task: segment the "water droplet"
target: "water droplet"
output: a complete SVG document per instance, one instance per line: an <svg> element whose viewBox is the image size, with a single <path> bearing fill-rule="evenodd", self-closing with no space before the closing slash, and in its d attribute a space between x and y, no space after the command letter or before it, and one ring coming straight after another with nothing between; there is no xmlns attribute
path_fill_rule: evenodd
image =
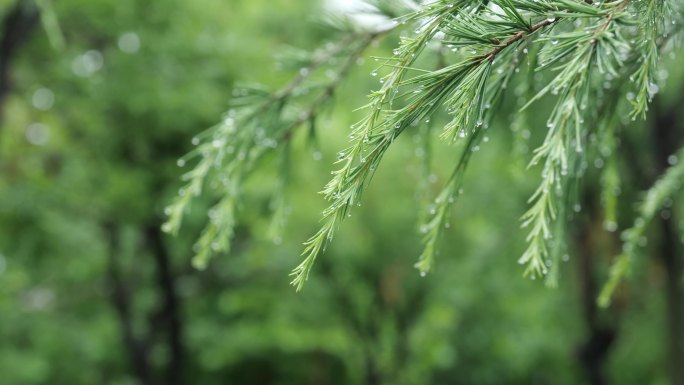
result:
<svg viewBox="0 0 684 385"><path fill-rule="evenodd" d="M32 98L32 103L34 107L40 110L45 111L49 110L53 106L54 102L54 93L50 89L44 88L39 88L33 93Z"/></svg>
<svg viewBox="0 0 684 385"><path fill-rule="evenodd" d="M137 33L133 32L129 32L122 34L119 38L117 43L120 50L124 53L133 54L139 51L140 45L140 39Z"/></svg>
<svg viewBox="0 0 684 385"><path fill-rule="evenodd" d="M656 84L652 82L649 82L647 86L647 90L650 98L651 97L652 99L653 96L659 92L659 86Z"/></svg>
<svg viewBox="0 0 684 385"><path fill-rule="evenodd" d="M36 145L44 145L48 142L50 135L50 131L48 126L44 124L40 123L32 123L26 127L25 134L26 138L29 143Z"/></svg>
<svg viewBox="0 0 684 385"><path fill-rule="evenodd" d="M76 57L72 63L71 67L72 71L75 75L83 77L87 77L93 74L101 69L104 63L104 59L100 51L94 50L90 50L81 55Z"/></svg>
<svg viewBox="0 0 684 385"><path fill-rule="evenodd" d="M178 159L177 162L176 161L178 167L184 167L185 165L185 160L181 159Z"/></svg>

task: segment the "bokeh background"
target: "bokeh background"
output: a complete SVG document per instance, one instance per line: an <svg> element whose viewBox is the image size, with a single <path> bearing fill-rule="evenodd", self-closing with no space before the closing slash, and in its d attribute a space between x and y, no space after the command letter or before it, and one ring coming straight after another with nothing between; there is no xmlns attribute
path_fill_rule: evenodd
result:
<svg viewBox="0 0 684 385"><path fill-rule="evenodd" d="M291 181L286 192L290 207L286 233L275 241L264 235L269 224L268 205L277 167L274 163L250 181L240 210L234 250L213 260L204 272L191 268L192 246L204 224L209 200L194 203L183 231L175 238L161 232L164 208L177 193L183 171L175 160L191 149L191 138L221 118L235 83L257 81L275 89L294 74L276 67L273 57L287 47L313 49L333 34L318 18L330 5L312 0L175 0L153 1L117 0L0 0L0 385L77 384L145 385L168 384L316 385L335 384L679 384L684 370L682 333L681 246L675 209L662 218L675 233L655 237L634 275L610 309L597 309L594 300L619 244L603 227L591 173L579 199L584 208L575 215L557 289L524 278L516 261L525 245L519 220L538 174L525 170L530 148L543 133L531 129L530 142L512 146L513 107L491 126L490 139L472 162L434 273L422 278L412 266L421 250L416 189L422 154L412 133L396 143L374 179L362 207L353 212L299 294L290 287L288 273L299 261L303 241L316 230L324 201L317 193L327 180L336 152L345 145L348 127L361 115L354 111L377 84L371 59L360 63L340 91L334 109L320 125L318 147L296 137ZM638 123L623 143L636 145L623 169L639 168L640 178L624 180L621 229L628 225L637 195L653 181L673 148L662 148L662 132L676 132L665 145L681 144L681 64L671 57L650 120ZM436 192L457 155L454 148L435 146L433 188ZM367 54L388 54L399 38L390 35ZM661 258L656 250L671 250Z"/></svg>

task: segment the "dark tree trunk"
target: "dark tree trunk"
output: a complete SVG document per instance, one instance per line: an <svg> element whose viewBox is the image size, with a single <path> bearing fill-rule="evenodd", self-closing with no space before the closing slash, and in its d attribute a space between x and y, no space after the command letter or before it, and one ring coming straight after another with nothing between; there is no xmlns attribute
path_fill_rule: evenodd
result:
<svg viewBox="0 0 684 385"><path fill-rule="evenodd" d="M167 341L170 353L170 360L166 369L166 383L170 385L180 385L184 383L183 377L184 361L183 327L180 300L176 289L175 280L171 264L170 256L163 239L159 223L146 226L145 235L148 246L153 256L156 267L156 280L163 299L163 303L155 320L162 323L166 327L167 335ZM152 325L153 329L158 325Z"/></svg>
<svg viewBox="0 0 684 385"><path fill-rule="evenodd" d="M119 260L120 256L120 239L119 228L113 224L107 224L103 226L108 239L108 276L109 290L112 303L118 317L122 334L124 346L127 351L132 371L134 375L142 385L149 385L153 384L152 377L152 372L149 361L148 348L147 343L142 339L137 337L133 325L133 314L132 314L130 297L121 273L121 269Z"/></svg>
<svg viewBox="0 0 684 385"><path fill-rule="evenodd" d="M672 385L684 385L684 335L682 307L683 301L681 280L684 273L681 256L678 252L678 234L671 218L667 220L662 218L660 225L662 234L660 249L660 256L665 273L665 283L664 287L667 307L668 347L668 365Z"/></svg>
<svg viewBox="0 0 684 385"><path fill-rule="evenodd" d="M38 8L31 2L23 0L18 0L13 8L6 14L1 23L0 48L0 123L3 119L4 105L4 101L11 88L10 70L12 61L22 44L28 40L32 31L38 23L39 17Z"/></svg>
<svg viewBox="0 0 684 385"><path fill-rule="evenodd" d="M668 215L660 218L660 244L657 252L665 273L664 293L666 300L667 311L668 347L668 367L672 385L684 385L684 297L682 289L682 279L684 275L684 268L676 225L675 211L671 210ZM659 174L663 173L668 167L668 157L676 151L681 143L681 134L683 129L678 123L677 110L671 108L664 110L661 105L655 104L656 119L654 130L655 157ZM677 102L674 106L682 105Z"/></svg>
<svg viewBox="0 0 684 385"><path fill-rule="evenodd" d="M595 261L599 255L599 245L596 236L597 232L602 232L601 219L588 217L576 236L578 277L579 284L582 314L587 332L586 339L580 346L578 350L578 358L588 383L592 385L604 385L608 383L604 373L604 367L616 336L614 328L609 322L603 320L600 316L596 301L598 293L596 280L594 274L596 267ZM595 202L595 194L593 198L587 199L587 202ZM595 208L588 210L589 214L596 213Z"/></svg>

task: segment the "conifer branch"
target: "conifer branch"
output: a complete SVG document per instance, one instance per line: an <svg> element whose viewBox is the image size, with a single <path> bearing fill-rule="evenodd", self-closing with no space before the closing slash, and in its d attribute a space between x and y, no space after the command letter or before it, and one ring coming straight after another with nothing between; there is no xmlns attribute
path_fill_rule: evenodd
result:
<svg viewBox="0 0 684 385"><path fill-rule="evenodd" d="M671 156L671 165L654 185L645 193L644 198L638 209L638 215L631 227L622 233L623 242L622 251L611 268L609 279L602 289L598 299L599 305L605 307L610 304L613 293L624 276L628 274L640 246L645 239L644 234L649 224L664 206L667 201L680 191L684 182L684 162L678 160L684 159L684 149L680 149L678 153Z"/></svg>
<svg viewBox="0 0 684 385"><path fill-rule="evenodd" d="M527 228L527 247L518 261L525 265L525 275L533 277L545 275L562 246L558 239L566 229L561 221L571 199L564 198L571 180L580 180L588 151L599 145L614 152L619 144L615 132L621 104L632 103L631 118L644 116L651 98L658 92L656 72L661 50L677 29L666 22L675 19L672 0L616 0L600 3L587 0L456 0L415 4L415 10L395 17L395 27L380 31L359 33L345 23L346 38L297 62L302 67L294 79L275 93L256 86L239 92L223 122L194 140L199 147L179 163L198 157L195 167L183 177L188 182L170 207L166 231L177 232L182 216L192 198L199 195L207 183L221 196L210 213L210 222L198 242L197 266L203 266L210 254L228 249L240 200L240 187L268 155L281 150L281 165L287 166L288 144L298 127L309 125L314 133L317 114L330 103L337 89L370 42L396 29L411 28L388 59L370 74L380 79L382 85L370 94L363 118L351 127L350 144L338 154L337 169L321 192L330 205L323 211L320 229L304 243L303 261L292 271L292 285L301 290L317 257L324 252L338 226L351 214L391 145L404 131L417 130L425 135L433 130L425 128L435 114L444 111L449 118L439 134L445 142L459 146L459 155L452 172L429 209L422 226L424 248L416 265L423 275L431 269L441 234L448 225L449 212L459 193L468 164L477 152L508 84L520 67L520 57L527 54L529 72L518 89L533 93L514 123L517 135L529 137L529 131L520 128L527 107L549 94L556 100L547 122L543 141L534 151L528 168L541 165L541 181L530 198L528 211L522 216L522 226ZM602 175L603 199L606 206L606 229L612 231L617 227L615 190L620 183L614 156L610 158ZM457 54L439 60L444 64L435 69L420 69L418 59L432 54L431 46L442 44ZM601 104L601 112L591 102L605 95L603 89L630 76L633 93L625 86L614 92L620 102ZM282 227L283 194L287 171L283 169L278 184L278 197L273 196L274 228ZM626 258L619 258L606 292L612 291L629 264ZM375 0L376 11L387 14L405 6L384 0ZM585 120L600 121L602 141L588 141L593 128ZM318 84L312 75L330 68L335 76ZM535 76L537 72L552 73L551 79ZM557 270L546 282L555 285ZM423 164L422 174L429 175L429 165ZM429 138L423 138L423 146L429 146Z"/></svg>
<svg viewBox="0 0 684 385"><path fill-rule="evenodd" d="M588 29L589 34L573 32L555 35L550 39L556 39L542 49L541 69L557 63L562 57L571 57L568 61L556 67L561 72L527 104L528 105L548 93L560 94L555 106L547 123L548 131L543 144L536 149L530 167L543 161L542 182L528 201L531 205L530 209L524 214L522 226L530 228L527 237L528 246L518 262L527 265L524 274L533 277L546 275L551 264L548 243L553 235L551 223L557 218L557 196L562 195L565 177L570 171L571 157L583 151L582 136L586 106L589 101L590 75L594 64L616 75L615 64L621 62L617 52L621 42L612 38L617 31L611 29L613 22L627 4L625 0L614 5L610 12L605 15L605 21L593 29ZM568 149L572 147L576 150L574 155Z"/></svg>
<svg viewBox="0 0 684 385"><path fill-rule="evenodd" d="M500 5L509 11L504 13L509 24L493 31L485 40L480 35L481 27L491 21L488 16L471 16L472 10L466 6L460 8L448 3L441 11L448 12L432 20L415 40L406 41L394 53L399 56L400 65L392 66L393 71L383 79L384 85L381 90L371 95L370 114L355 127L350 137L356 140L354 145L339 154L343 167L335 172L335 176L326 186L322 193L333 203L323 212L324 224L319 231L305 243L304 260L293 272L293 285L300 289L307 277L315 259L331 239L338 223L344 220L353 204L360 202L361 195L388 146L407 128L429 118L440 105L445 104L454 118L445 128L442 137L452 142L459 136L466 137L471 130L476 132L483 123L483 110L486 85L494 61L501 52L543 28L553 25L560 18L547 18L533 25L527 22L515 11L510 1L502 1ZM456 37L453 42L463 41L474 42L477 47L492 46L484 53L467 57L459 63L403 81L400 80L409 65L422 50L424 45L442 28L448 36ZM417 265L423 274L428 271L434 254L435 244L446 217L448 205L440 205L435 217L429 222L425 242L425 249ZM382 111L387 98L391 100L393 87L397 89L403 86L413 86L419 92L410 96L406 106L397 110ZM453 191L470 156L468 155L459 163L442 197L444 203L453 200Z"/></svg>

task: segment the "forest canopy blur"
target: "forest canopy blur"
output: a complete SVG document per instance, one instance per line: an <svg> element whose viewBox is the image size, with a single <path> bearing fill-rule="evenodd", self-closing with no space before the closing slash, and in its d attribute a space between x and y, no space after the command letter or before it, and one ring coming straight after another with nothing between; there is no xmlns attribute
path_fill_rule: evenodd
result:
<svg viewBox="0 0 684 385"><path fill-rule="evenodd" d="M681 2L650 0L582 1L576 0L374 1L359 8L332 1L167 1L0 0L0 266L0 384L478 384L684 384L684 315L681 206L682 144Z"/></svg>

